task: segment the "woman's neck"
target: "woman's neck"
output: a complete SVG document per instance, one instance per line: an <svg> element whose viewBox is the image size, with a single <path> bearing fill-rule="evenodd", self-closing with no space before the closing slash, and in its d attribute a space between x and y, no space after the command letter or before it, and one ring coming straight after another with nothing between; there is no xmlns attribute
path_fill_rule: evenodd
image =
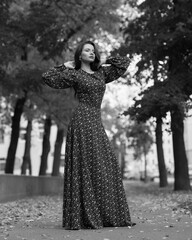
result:
<svg viewBox="0 0 192 240"><path fill-rule="evenodd" d="M94 72L91 70L90 64L87 64L83 62L81 64L81 69L89 73L90 73Z"/></svg>

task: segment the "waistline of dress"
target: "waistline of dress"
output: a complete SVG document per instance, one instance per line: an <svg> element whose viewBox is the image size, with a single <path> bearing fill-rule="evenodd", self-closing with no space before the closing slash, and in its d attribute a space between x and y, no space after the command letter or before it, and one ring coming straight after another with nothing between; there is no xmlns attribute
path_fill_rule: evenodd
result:
<svg viewBox="0 0 192 240"><path fill-rule="evenodd" d="M100 111L101 109L101 107L100 106L96 106L92 104L81 102L79 102L78 107L88 108L91 109L89 108L94 108L96 110Z"/></svg>

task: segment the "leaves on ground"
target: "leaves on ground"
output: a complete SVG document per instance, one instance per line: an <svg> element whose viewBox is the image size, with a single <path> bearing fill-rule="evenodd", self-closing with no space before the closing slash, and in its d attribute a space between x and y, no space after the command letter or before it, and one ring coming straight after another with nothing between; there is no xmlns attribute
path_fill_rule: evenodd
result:
<svg viewBox="0 0 192 240"><path fill-rule="evenodd" d="M130 209L132 220L138 224L147 224L152 225L153 232L158 232L162 227L165 229L180 232L175 227L178 223L190 228L192 225L192 192L181 191L173 192L172 187L162 188L160 189L157 184L151 183L146 184L138 182L125 182L126 193ZM57 226L61 226L62 218L62 195L58 196L41 196L23 199L16 201L4 203L0 203L0 240L2 236L4 240L8 239L10 231L18 225L22 226L22 228L32 228L35 226L41 226L41 228L49 228ZM150 239L142 234L146 234L146 231L142 229L138 229L137 232L143 235L143 240ZM170 235L165 233L162 239L170 239ZM46 239L50 238L45 234L40 237ZM133 234L129 234L128 239L132 239ZM115 228L109 230L112 235ZM22 239L21 237L16 239Z"/></svg>

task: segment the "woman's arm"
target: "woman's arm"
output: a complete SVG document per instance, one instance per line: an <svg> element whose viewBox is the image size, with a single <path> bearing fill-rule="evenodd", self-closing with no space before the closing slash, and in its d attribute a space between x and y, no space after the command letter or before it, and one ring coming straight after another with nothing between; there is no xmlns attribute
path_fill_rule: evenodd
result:
<svg viewBox="0 0 192 240"><path fill-rule="evenodd" d="M44 83L53 88L60 89L62 89L72 87L76 84L76 72L73 66L72 67L72 62L68 62L61 65L54 67L50 69L46 72L42 74L42 76Z"/></svg>
<svg viewBox="0 0 192 240"><path fill-rule="evenodd" d="M102 68L104 75L105 79L105 83L108 83L113 81L117 79L124 74L125 74L130 63L130 59L127 57L123 57L117 56L119 57L114 57L107 59L105 63L111 65L109 66L102 66Z"/></svg>

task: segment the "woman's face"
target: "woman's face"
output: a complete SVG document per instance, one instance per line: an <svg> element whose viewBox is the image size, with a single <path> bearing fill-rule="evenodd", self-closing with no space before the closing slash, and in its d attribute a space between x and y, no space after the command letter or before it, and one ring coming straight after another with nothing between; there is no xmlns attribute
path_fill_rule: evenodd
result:
<svg viewBox="0 0 192 240"><path fill-rule="evenodd" d="M85 44L83 47L80 57L81 61L88 63L90 63L94 62L95 58L95 53L94 46L91 44Z"/></svg>

